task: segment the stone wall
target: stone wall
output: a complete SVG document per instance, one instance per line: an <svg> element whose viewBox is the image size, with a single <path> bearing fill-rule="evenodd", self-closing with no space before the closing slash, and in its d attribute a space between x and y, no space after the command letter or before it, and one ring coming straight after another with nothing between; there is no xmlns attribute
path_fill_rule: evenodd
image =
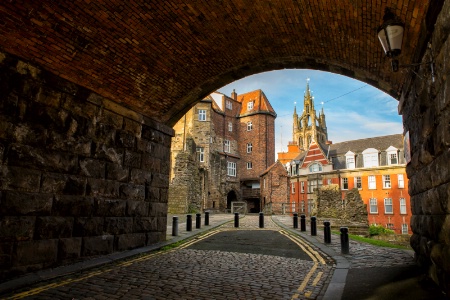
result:
<svg viewBox="0 0 450 300"><path fill-rule="evenodd" d="M175 159L174 170L174 177L169 186L169 203L168 212L173 214L199 212L202 211L202 200L203 190L202 181L204 174L201 170L196 151L196 145L192 138L186 138L186 150L179 152Z"/></svg>
<svg viewBox="0 0 450 300"><path fill-rule="evenodd" d="M154 122L135 112L120 106L85 89L9 55L0 53L0 281L28 272L80 260L92 256L101 255L142 246L165 240L168 188L170 138L173 133L173 129Z"/></svg>
<svg viewBox="0 0 450 300"><path fill-rule="evenodd" d="M434 27L434 31L430 41L433 48L427 50L421 62L429 62L432 56L436 59L435 67L436 75L433 83L429 65L422 65L418 71L419 76L415 76L407 85L399 106L403 116L405 132L409 131L411 137L410 142L412 161L407 165L406 171L409 178L409 190L413 215L411 222L413 233L411 244L416 253L417 262L427 270L429 275L449 294L450 290L450 149L450 48L450 1L445 1L440 14Z"/></svg>
<svg viewBox="0 0 450 300"><path fill-rule="evenodd" d="M350 190L345 193L345 197L342 201L340 189L337 185L327 185L318 190L315 191L317 199L315 208L313 210L312 214L322 219L339 219L344 224L367 224L368 223L366 206L360 196L358 189L354 189Z"/></svg>

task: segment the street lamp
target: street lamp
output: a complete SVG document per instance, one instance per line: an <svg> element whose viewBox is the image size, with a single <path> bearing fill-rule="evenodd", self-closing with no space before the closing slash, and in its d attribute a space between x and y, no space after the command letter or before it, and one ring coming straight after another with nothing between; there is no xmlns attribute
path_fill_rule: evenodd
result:
<svg viewBox="0 0 450 300"><path fill-rule="evenodd" d="M399 64L397 59L394 58L401 54L401 50L404 30L404 24L395 14L391 12L389 8L385 8L385 14L383 18L383 23L378 29L378 37L386 55L388 57L392 58L391 63L393 73L394 72L398 72Z"/></svg>

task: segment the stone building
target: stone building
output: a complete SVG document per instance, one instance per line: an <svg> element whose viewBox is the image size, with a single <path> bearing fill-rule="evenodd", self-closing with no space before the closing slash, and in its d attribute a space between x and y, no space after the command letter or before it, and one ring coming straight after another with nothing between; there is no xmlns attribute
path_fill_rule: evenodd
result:
<svg viewBox="0 0 450 300"><path fill-rule="evenodd" d="M283 164L279 160L271 166L261 174L261 202L264 212L271 213L280 214L284 214L288 210L289 200L289 179L288 174Z"/></svg>
<svg viewBox="0 0 450 300"><path fill-rule="evenodd" d="M239 95L234 92L229 97L217 92L211 94L202 100L184 115L174 126L175 134L172 140L171 157L171 181L169 189L169 212L180 213L191 211L214 210L225 211L230 209L232 201L246 201L249 212L259 212L261 208L260 197L260 174L273 164L275 156L274 125L276 114L262 90L257 90ZM191 155L194 148L196 153L195 158ZM196 193L192 192L193 187L198 187Z"/></svg>
<svg viewBox="0 0 450 300"><path fill-rule="evenodd" d="M310 93L308 84L304 99L304 113L299 118L295 109L293 116L293 140L288 149L294 153L299 153L296 158L285 164L290 176L290 195L291 209L308 215L312 214L318 201L318 195L315 191L319 190L322 186L335 185L339 187L341 194L339 201L346 205L343 200L352 189L357 189L363 201L367 207L367 216L369 224L378 224L394 230L395 232L405 234L411 233L410 222L411 210L403 146L403 136L399 134L349 141L333 144L327 140L328 135L325 123L325 115L322 108L320 115L316 119L313 98ZM283 153L284 157L289 157L289 153Z"/></svg>

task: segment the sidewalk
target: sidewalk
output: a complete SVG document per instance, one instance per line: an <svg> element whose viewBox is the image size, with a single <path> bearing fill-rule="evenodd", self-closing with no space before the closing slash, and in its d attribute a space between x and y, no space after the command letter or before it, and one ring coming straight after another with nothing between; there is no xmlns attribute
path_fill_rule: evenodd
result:
<svg viewBox="0 0 450 300"><path fill-rule="evenodd" d="M340 235L331 234L331 244L325 244L323 230L317 229L317 236L311 236L309 226L304 233L297 229L293 229L293 217L286 215L271 216L277 224L287 230L294 232L334 259L336 263L335 271L323 298L324 300L347 299L362 299L381 300L392 299L396 300L405 299L413 300L420 299L447 299L433 282L426 280L421 271L414 261L414 251L406 250L376 246L351 240L349 244L350 254L341 254L340 241Z"/></svg>

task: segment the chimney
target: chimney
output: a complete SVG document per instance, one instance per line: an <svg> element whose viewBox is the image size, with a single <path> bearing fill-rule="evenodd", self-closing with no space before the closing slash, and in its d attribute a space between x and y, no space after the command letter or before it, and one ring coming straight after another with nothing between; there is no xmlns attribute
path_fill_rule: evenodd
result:
<svg viewBox="0 0 450 300"><path fill-rule="evenodd" d="M237 100L237 95L235 91L235 89L233 89L233 92L231 94L231 98L235 100Z"/></svg>

